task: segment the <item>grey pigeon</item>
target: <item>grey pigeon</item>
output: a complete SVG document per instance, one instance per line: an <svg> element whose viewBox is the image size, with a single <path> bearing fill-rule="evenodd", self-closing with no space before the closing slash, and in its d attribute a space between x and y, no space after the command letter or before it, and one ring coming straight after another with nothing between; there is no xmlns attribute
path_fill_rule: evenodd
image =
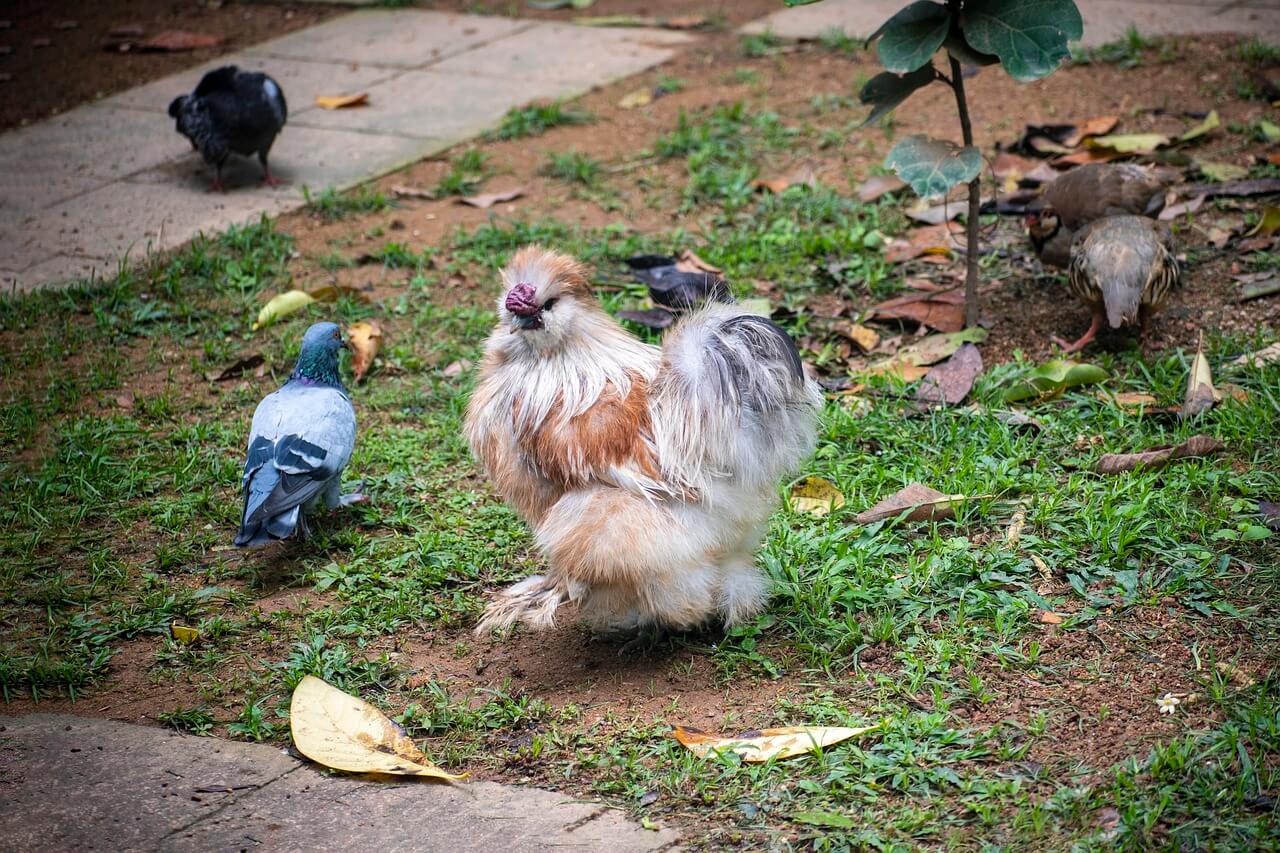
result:
<svg viewBox="0 0 1280 853"><path fill-rule="evenodd" d="M235 66L224 66L206 73L192 94L179 96L170 103L168 113L176 122L177 129L217 172L211 190L223 191L222 169L231 152L247 156L257 154L264 171L263 183L270 185L281 183L270 172L267 158L274 141L287 120L287 106L282 89L274 79L262 72L242 72Z"/></svg>
<svg viewBox="0 0 1280 853"><path fill-rule="evenodd" d="M367 500L359 491L340 497L341 475L353 452L356 427L355 411L340 378L338 368L338 351L345 347L338 324L323 322L312 325L304 336L298 362L283 387L264 398L255 410L242 482L244 505L242 523L233 543L238 547L259 546L290 537L298 530L304 538L307 533L305 515L322 500L329 507L344 506Z"/></svg>

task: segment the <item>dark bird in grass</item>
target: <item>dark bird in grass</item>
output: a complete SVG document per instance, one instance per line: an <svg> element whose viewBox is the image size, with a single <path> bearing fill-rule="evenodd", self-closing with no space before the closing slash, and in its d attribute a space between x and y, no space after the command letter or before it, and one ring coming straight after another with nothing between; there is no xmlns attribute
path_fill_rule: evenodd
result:
<svg viewBox="0 0 1280 853"><path fill-rule="evenodd" d="M1156 216L1163 207L1166 184L1160 177L1135 164L1087 164L1068 171L1047 186L1039 209L1028 213L1027 224L1029 236L1042 263L1066 269L1070 262L1070 250L1077 232L1089 223L1106 216L1133 215Z"/></svg>
<svg viewBox="0 0 1280 853"><path fill-rule="evenodd" d="M256 154L264 170L263 184L276 185L282 182L270 174L268 155L287 118L287 106L283 92L278 83L262 72L242 72L235 66L225 66L206 73L192 94L179 96L170 103L167 113L176 120L176 128L217 172L211 190L223 192L222 169L231 153L247 156Z"/></svg>
<svg viewBox="0 0 1280 853"><path fill-rule="evenodd" d="M1140 216L1106 216L1087 225L1077 233L1071 248L1068 275L1068 289L1092 310L1092 320L1089 329L1079 340L1070 344L1054 339L1068 353L1078 351L1094 339L1104 320L1114 329L1137 324L1144 334L1151 315L1160 309L1170 294L1180 284L1180 267L1171 247L1172 236L1166 224Z"/></svg>
<svg viewBox="0 0 1280 853"><path fill-rule="evenodd" d="M260 546L295 535L307 536L306 515L322 501L328 507L346 506L368 500L360 491L340 496L341 477L354 449L356 422L354 409L339 376L338 353L345 346L339 327L331 321L313 324L305 334L297 363L284 386L261 400L254 414L242 482L244 501L242 522L233 544L239 547Z"/></svg>

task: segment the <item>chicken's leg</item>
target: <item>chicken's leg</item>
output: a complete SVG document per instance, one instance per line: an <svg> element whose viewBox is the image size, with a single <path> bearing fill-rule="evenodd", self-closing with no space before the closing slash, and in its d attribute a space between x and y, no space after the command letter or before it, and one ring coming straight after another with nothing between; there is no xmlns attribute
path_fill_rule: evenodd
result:
<svg viewBox="0 0 1280 853"><path fill-rule="evenodd" d="M1075 342L1069 344L1056 335L1051 336L1051 340L1062 348L1064 353L1068 354L1078 352L1095 339L1097 333L1100 329L1104 318L1102 310L1094 310L1091 323L1087 331Z"/></svg>
<svg viewBox="0 0 1280 853"><path fill-rule="evenodd" d="M260 151L258 156L264 171L262 182L263 186L279 186L285 184L285 181L272 175L268 164L267 151Z"/></svg>

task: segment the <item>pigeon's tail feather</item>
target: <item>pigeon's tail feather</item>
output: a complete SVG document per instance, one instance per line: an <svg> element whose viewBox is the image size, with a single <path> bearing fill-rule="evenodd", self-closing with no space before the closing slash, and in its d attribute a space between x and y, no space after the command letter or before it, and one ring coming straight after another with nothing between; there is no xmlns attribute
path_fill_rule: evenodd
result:
<svg viewBox="0 0 1280 853"><path fill-rule="evenodd" d="M293 535L298 528L301 506L295 505L275 514L267 515L261 511L265 503L269 500L280 481L280 471L273 465L269 463L252 472L245 483L242 521L233 544L238 547L250 547L268 544L273 541L285 539Z"/></svg>
<svg viewBox="0 0 1280 853"><path fill-rule="evenodd" d="M168 106L168 115L172 118L178 118L190 96L186 95L182 95L173 99Z"/></svg>

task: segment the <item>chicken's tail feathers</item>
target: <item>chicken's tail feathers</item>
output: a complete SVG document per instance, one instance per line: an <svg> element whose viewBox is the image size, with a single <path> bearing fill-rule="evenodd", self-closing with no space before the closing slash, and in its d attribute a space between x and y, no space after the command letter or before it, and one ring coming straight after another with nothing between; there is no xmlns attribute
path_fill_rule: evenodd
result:
<svg viewBox="0 0 1280 853"><path fill-rule="evenodd" d="M823 401L819 388L805 373L798 350L788 334L769 319L744 311L739 305L709 305L687 318L663 341L664 363L653 392L656 406L655 433L668 475L701 491L706 484L697 481L715 473L772 482L797 466L812 450L816 437L816 418Z"/></svg>
<svg viewBox="0 0 1280 853"><path fill-rule="evenodd" d="M533 575L501 591L496 599L489 604L480 622L474 630L475 636L484 636L496 629L507 630L519 622L535 629L546 629L554 627L556 610L568 599L567 591L560 585L542 575Z"/></svg>

